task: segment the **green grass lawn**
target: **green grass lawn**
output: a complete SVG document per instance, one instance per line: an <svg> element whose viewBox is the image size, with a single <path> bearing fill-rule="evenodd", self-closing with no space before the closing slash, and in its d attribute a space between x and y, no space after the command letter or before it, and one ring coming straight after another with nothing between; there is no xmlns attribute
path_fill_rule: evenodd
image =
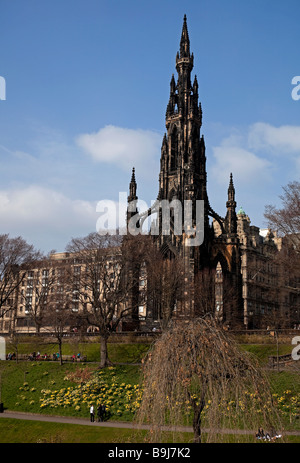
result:
<svg viewBox="0 0 300 463"><path fill-rule="evenodd" d="M80 364L66 363L61 366L58 362L35 362L21 361L17 363L13 361L0 362L1 382L1 399L6 409L26 412L52 414L83 417L88 416L89 404L82 405L80 411L76 411L73 407L40 408L41 391L46 390L58 391L70 387L78 387L75 383L66 379L67 374L79 368L83 369L89 366L91 370L97 372L97 365ZM112 379L115 377L119 384L139 384L141 380L141 370L139 366L133 365L124 365L116 367L110 375ZM119 415L114 417L116 420L120 419ZM109 374L109 368L105 371ZM126 419L130 419L129 415Z"/></svg>
<svg viewBox="0 0 300 463"><path fill-rule="evenodd" d="M299 373L294 372L282 371L279 372L273 371L268 374L272 389L274 393L282 394L284 391L289 390L293 391L293 393L300 393L300 377Z"/></svg>
<svg viewBox="0 0 300 463"><path fill-rule="evenodd" d="M137 435L135 431L131 429L112 428L70 424L21 420L16 419L0 418L0 443L116 443L143 442L143 431Z"/></svg>
<svg viewBox="0 0 300 463"><path fill-rule="evenodd" d="M32 443L80 443L111 443L115 444L122 443L145 443L146 432L142 431L137 432L131 429L86 426L86 425L67 424L26 420L26 421L16 419L4 418L0 418L0 443ZM174 440L178 443L192 443L193 439L192 433L179 433ZM287 436L284 442L293 443L300 443L300 438L297 436ZM236 442L237 436L233 435L224 436L227 442ZM239 436L238 442L249 441L249 437ZM170 438L170 433L165 433L165 442L173 442ZM256 442L254 436L250 436L250 441ZM203 436L205 442L205 433Z"/></svg>
<svg viewBox="0 0 300 463"><path fill-rule="evenodd" d="M254 355L258 360L261 365L266 365L268 362L268 356L277 356L277 349L276 345L272 344L259 344L261 345L253 344L240 344L241 349L250 353ZM279 355L291 354L292 350L292 345L286 344L280 344L279 347Z"/></svg>
<svg viewBox="0 0 300 463"><path fill-rule="evenodd" d="M1 399L6 409L26 412L81 417L89 417L89 404L79 402L78 411L72 406L61 406L40 408L41 391L46 390L55 395L56 391L63 389L78 387L71 381L66 379L67 373L78 368L83 368L87 366L97 372L98 366L96 358L99 353L99 345L94 342L83 345L77 344L78 349L74 349L74 344L65 343L63 353L67 354L79 351L86 355L96 363L77 364L67 363L60 366L58 362L40 362L21 361L17 363L13 361L0 362L1 384ZM112 372L105 368L104 376L110 384L139 385L141 381L141 366L137 365L149 349L149 344L109 344L110 359L120 363L130 363L126 365L116 365ZM278 398L282 397L286 400L290 397L300 393L300 375L294 372L282 371L268 371L273 394L277 394ZM276 354L276 345L252 345L242 345L242 349L249 351L258 358L262 366L267 362L268 356ZM285 429L300 430L300 421L299 414L284 412L283 419ZM124 413L119 414L112 413L110 419L116 421L130 421L133 417L132 413ZM29 344L19 344L19 351L28 353L34 350L44 352L42 348L38 349L38 344ZM55 425L51 423L48 439L56 440ZM91 441L96 443L98 438L103 440L99 442L108 442L105 433L100 436L93 436ZM280 353L291 352L291 347L283 344L280 348ZM132 430L120 435L121 441L132 436ZM115 432L110 427L107 432L114 440ZM47 350L48 353L55 352L57 347L54 343L51 350ZM92 432L89 426L82 434ZM72 438L64 430L67 441ZM0 424L2 433L4 423L1 418ZM41 426L49 427L50 423L41 423ZM35 422L25 427L38 426ZM97 428L94 432L99 432Z"/></svg>
<svg viewBox="0 0 300 463"><path fill-rule="evenodd" d="M129 344L123 343L108 343L108 351L109 357L112 362L125 363L140 363L142 359L149 350L150 344L144 343ZM98 338L91 338L90 342L78 342L70 340L63 343L62 350L63 355L75 355L79 352L83 355L87 356L88 362L100 362L100 347ZM56 342L43 342L35 337L35 340L30 342L22 342L17 345L7 343L7 352L15 352L18 350L18 354L29 354L33 352L40 352L42 355L46 353L52 357L52 354L58 352L58 346Z"/></svg>
<svg viewBox="0 0 300 463"><path fill-rule="evenodd" d="M112 362L119 363L140 363L142 359L150 349L152 343L108 343L108 349L109 357ZM99 339L96 337L90 339L89 342L80 342L72 339L68 340L63 343L63 355L73 355L79 352L83 355L86 355L89 362L100 362L100 352ZM20 342L17 346L13 344L7 343L7 352L15 352L17 348L20 354L29 354L34 351L42 354L46 353L51 356L58 351L58 346L56 342L42 342L39 338L35 338L27 342ZM254 355L260 361L261 365L267 364L269 356L275 356L277 352L276 344L244 344L240 344L241 349L246 351ZM292 351L292 344L279 344L279 355L290 354Z"/></svg>

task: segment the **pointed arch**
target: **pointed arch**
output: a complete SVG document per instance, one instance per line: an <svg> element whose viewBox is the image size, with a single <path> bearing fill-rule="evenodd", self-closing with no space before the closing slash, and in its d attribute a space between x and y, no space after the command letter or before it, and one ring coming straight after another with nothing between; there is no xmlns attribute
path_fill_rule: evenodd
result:
<svg viewBox="0 0 300 463"><path fill-rule="evenodd" d="M215 270L217 268L218 264L220 264L222 271L223 275L227 274L229 272L229 268L227 259L225 255L220 251L219 251L215 257L212 263L212 266Z"/></svg>

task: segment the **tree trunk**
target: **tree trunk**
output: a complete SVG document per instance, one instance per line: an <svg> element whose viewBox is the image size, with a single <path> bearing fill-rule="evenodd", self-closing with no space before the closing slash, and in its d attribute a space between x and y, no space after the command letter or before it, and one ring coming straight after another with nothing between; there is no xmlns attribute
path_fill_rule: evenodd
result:
<svg viewBox="0 0 300 463"><path fill-rule="evenodd" d="M18 363L18 345L16 345L16 363Z"/></svg>
<svg viewBox="0 0 300 463"><path fill-rule="evenodd" d="M194 439L194 443L201 443L201 422L200 418L198 421L198 416L195 421L195 417L193 421Z"/></svg>
<svg viewBox="0 0 300 463"><path fill-rule="evenodd" d="M193 427L194 435L194 443L201 443L201 412L199 409L199 407L198 406L196 410L194 407Z"/></svg>
<svg viewBox="0 0 300 463"><path fill-rule="evenodd" d="M103 368L107 366L112 365L108 357L108 350L107 346L108 336L106 335L100 335L100 368Z"/></svg>
<svg viewBox="0 0 300 463"><path fill-rule="evenodd" d="M62 352L62 340L60 336L58 339L59 349L59 353L60 365L63 365Z"/></svg>
<svg viewBox="0 0 300 463"><path fill-rule="evenodd" d="M278 334L277 330L275 330L276 344L277 360L277 370L279 373L279 343Z"/></svg>
<svg viewBox="0 0 300 463"><path fill-rule="evenodd" d="M202 398L199 405L196 404L196 400L194 398L192 401L193 408L194 412L193 421L194 441L194 443L201 443L201 415L203 410L205 406L205 400ZM203 396L204 397L204 393Z"/></svg>

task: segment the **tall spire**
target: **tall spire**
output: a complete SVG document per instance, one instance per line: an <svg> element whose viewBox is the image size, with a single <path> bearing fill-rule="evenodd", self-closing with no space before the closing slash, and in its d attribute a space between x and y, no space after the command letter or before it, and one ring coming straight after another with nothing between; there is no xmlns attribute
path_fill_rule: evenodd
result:
<svg viewBox="0 0 300 463"><path fill-rule="evenodd" d="M185 98L183 94L190 93L192 87L191 82L191 73L194 66L194 55L190 53L190 42L186 19L186 15L184 15L181 37L179 51L176 56L176 69L178 73L178 81L177 85L178 89L179 99L178 105L183 107Z"/></svg>
<svg viewBox="0 0 300 463"><path fill-rule="evenodd" d="M131 180L129 186L129 195L127 199L128 202L126 216L127 229L130 233L130 224L129 226L130 219L138 213L137 205L138 199L136 192L137 194L137 185L135 177L135 169L133 166ZM136 225L138 228L138 223Z"/></svg>
<svg viewBox="0 0 300 463"><path fill-rule="evenodd" d="M191 76L194 58L190 50L190 41L188 32L186 15L184 15L179 50L176 56L176 69L178 74L177 79L172 75L170 86L170 95L166 111L166 125L167 133L162 145L161 156L160 188L159 197L168 198L173 195L183 200L188 199L192 196L198 199L206 199L206 162L204 141L201 137L200 131L202 124L202 110L199 104L199 87L197 77L194 76L192 84Z"/></svg>
<svg viewBox="0 0 300 463"><path fill-rule="evenodd" d="M228 189L228 201L235 201L235 190L233 182L233 176L231 172L230 177L230 181Z"/></svg>
<svg viewBox="0 0 300 463"><path fill-rule="evenodd" d="M136 196L137 189L137 185L135 177L135 169L133 166L131 180L129 186L129 191L128 202L135 201L138 199L137 194Z"/></svg>
<svg viewBox="0 0 300 463"><path fill-rule="evenodd" d="M230 180L228 190L228 201L226 202L227 212L225 220L226 228L227 233L231 234L236 233L237 227L236 205L235 196L235 190L233 182L233 176L231 172L230 176Z"/></svg>
<svg viewBox="0 0 300 463"><path fill-rule="evenodd" d="M187 25L187 19L185 14L184 16L184 20L183 25L181 38L180 45L180 58L189 57L190 57L190 43Z"/></svg>
<svg viewBox="0 0 300 463"><path fill-rule="evenodd" d="M189 200L195 201L203 200L205 204L204 211L204 223L205 233L208 237L209 227L209 221L208 217L209 205L207 193L207 181L205 147L203 135L201 137L202 114L201 103L199 106L199 89L198 80L195 75L191 80L191 75L193 68L194 57L190 50L190 42L187 24L187 19L185 14L183 21L179 47L176 57L176 70L178 74L177 79L172 75L170 86L170 95L166 111L166 130L161 149L161 164L159 178L159 192L157 197L161 200L171 200L175 199L181 201L184 208L184 201ZM172 234L172 243L179 247L184 243ZM196 207L193 207L192 216L193 223L196 223ZM186 210L183 210L183 217Z"/></svg>
<svg viewBox="0 0 300 463"><path fill-rule="evenodd" d="M190 54L190 43L187 25L187 19L185 14L184 18L180 43L180 50L177 54L176 59L176 68L179 75L179 80L185 86L188 91L191 85L190 82L190 72L192 71L194 58L193 54L194 53Z"/></svg>

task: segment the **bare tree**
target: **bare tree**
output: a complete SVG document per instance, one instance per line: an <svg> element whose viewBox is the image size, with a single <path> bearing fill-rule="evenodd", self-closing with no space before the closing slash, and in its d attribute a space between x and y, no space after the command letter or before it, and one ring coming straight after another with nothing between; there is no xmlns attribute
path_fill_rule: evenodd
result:
<svg viewBox="0 0 300 463"><path fill-rule="evenodd" d="M147 305L152 308L153 318L159 321L161 328L165 329L168 325L171 319L175 316L179 316L183 307L185 299L185 290L187 290L187 286L185 283L185 272L183 259L174 255L172 259L165 259L155 244L151 241L145 250L143 258L145 259L147 272Z"/></svg>
<svg viewBox="0 0 300 463"><path fill-rule="evenodd" d="M89 325L96 327L100 336L100 367L103 367L111 363L108 357L107 342L111 333L115 331L122 319L132 314L133 308L129 301L131 292L134 285L133 278L134 274L128 275L130 267L129 263L133 259L134 253L130 242L125 246L121 246L121 237L117 235L101 235L97 233L92 233L85 237L73 239L67 247L67 251L74 253L74 256L78 262L77 295L87 321Z"/></svg>
<svg viewBox="0 0 300 463"><path fill-rule="evenodd" d="M28 271L25 288L21 290L20 295L26 310L27 317L33 321L37 332L44 331L55 337L58 343L60 363L62 364L62 347L63 339L70 331L71 327L77 324L77 312L74 308L72 277L72 268L69 261L65 260L61 261L56 261L50 256L35 263L35 267Z"/></svg>
<svg viewBox="0 0 300 463"><path fill-rule="evenodd" d="M279 197L282 203L281 209L271 205L266 206L265 211L265 217L267 220L271 229L276 231L281 237L289 236L290 242L291 242L296 253L300 254L300 182L294 181L296 182L290 182L287 186L283 187L283 194Z"/></svg>
<svg viewBox="0 0 300 463"><path fill-rule="evenodd" d="M7 312L12 309L16 292L25 278L26 272L35 261L41 258L41 254L39 251L35 250L33 246L28 244L22 237L10 238L8 234L0 235L0 317L4 317Z"/></svg>
<svg viewBox="0 0 300 463"><path fill-rule="evenodd" d="M164 331L155 344L144 364L144 392L137 418L138 424L145 423L150 424L149 438L151 442L163 442L163 433L171 428L174 432L178 426L192 424L194 432L194 443L203 442L202 434L205 427L206 442L216 442L226 440L227 435L221 432L226 429L239 429L254 430L261 426L267 429L280 426L276 411L273 407L272 397L267 379L254 360L246 352L241 352L233 339L210 316L188 322L177 322ZM249 438L253 440L253 435Z"/></svg>
<svg viewBox="0 0 300 463"><path fill-rule="evenodd" d="M26 314L34 323L37 332L39 333L44 323L45 317L48 321L48 316L47 311L50 298L58 289L58 273L61 267L61 266L56 265L55 268L49 256L36 263L35 269L30 270L30 279L28 274L27 277L27 283L24 289L20 290L20 299L25 307Z"/></svg>
<svg viewBox="0 0 300 463"><path fill-rule="evenodd" d="M43 329L55 337L58 343L60 365L63 365L62 348L64 337L70 333L70 328L77 323L77 318L78 316L77 311L74 311L72 290L70 283L69 270L66 266L63 273L59 275L59 281L54 276L52 280L56 282L56 288L54 287L54 283L52 283L55 290L45 295L46 299L42 299L43 308L41 308L42 314L40 319Z"/></svg>

